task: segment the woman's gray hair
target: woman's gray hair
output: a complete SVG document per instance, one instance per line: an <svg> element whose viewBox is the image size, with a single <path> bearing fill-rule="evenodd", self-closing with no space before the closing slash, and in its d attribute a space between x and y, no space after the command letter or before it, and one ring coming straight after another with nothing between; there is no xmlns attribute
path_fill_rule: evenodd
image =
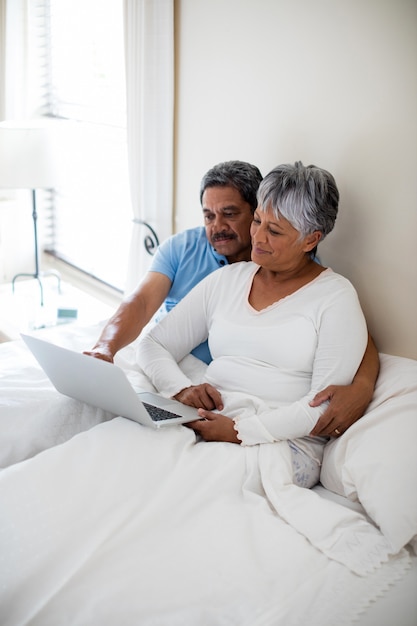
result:
<svg viewBox="0 0 417 626"><path fill-rule="evenodd" d="M219 163L209 170L204 176L201 182L200 189L200 202L202 203L203 194L206 189L212 187L225 187L230 186L236 188L244 200L251 206L252 212L254 212L257 206L257 193L259 185L262 179L262 175L259 169L255 166L249 163L235 160Z"/></svg>
<svg viewBox="0 0 417 626"><path fill-rule="evenodd" d="M317 230L322 233L322 239L333 229L338 212L339 194L334 177L327 171L313 165L305 166L299 161L294 164L285 164L278 166L265 176L258 189L258 210L264 211L271 208L276 218L284 217L300 234L301 239Z"/></svg>

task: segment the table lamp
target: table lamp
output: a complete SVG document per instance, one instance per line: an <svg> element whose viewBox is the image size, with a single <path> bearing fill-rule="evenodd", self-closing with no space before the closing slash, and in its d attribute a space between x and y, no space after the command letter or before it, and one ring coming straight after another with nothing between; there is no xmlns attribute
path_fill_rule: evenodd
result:
<svg viewBox="0 0 417 626"><path fill-rule="evenodd" d="M54 187L55 175L51 144L51 134L52 130L44 120L28 120L26 121L5 121L0 123L0 188L15 189L30 189L32 198L32 215L34 234L35 269L33 273L20 273L15 275L12 280L12 288L14 293L15 281L21 277L33 278L38 281L40 287L41 307L44 303L43 287L41 278L46 275L53 275L57 277L59 291L61 284L60 274L53 270L40 273L39 260L37 222L36 189L48 189Z"/></svg>

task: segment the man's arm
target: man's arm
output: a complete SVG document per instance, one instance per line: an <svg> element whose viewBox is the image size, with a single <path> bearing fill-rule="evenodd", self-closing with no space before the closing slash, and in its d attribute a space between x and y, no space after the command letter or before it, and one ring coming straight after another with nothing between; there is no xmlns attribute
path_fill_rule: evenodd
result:
<svg viewBox="0 0 417 626"><path fill-rule="evenodd" d="M317 394L310 403L311 406L318 406L328 400L329 405L311 432L311 436L325 436L338 437L343 433L364 414L372 398L379 371L379 358L377 349L370 335L368 335L368 344L361 364L351 384L346 386L340 386L332 385Z"/></svg>
<svg viewBox="0 0 417 626"><path fill-rule="evenodd" d="M83 352L89 355L106 361L113 362L115 356L118 351L129 344L137 338L144 327L158 310L167 296L171 287L171 281L166 275L156 272L148 272L135 291L122 302L115 313L106 324L98 340L91 350Z"/></svg>

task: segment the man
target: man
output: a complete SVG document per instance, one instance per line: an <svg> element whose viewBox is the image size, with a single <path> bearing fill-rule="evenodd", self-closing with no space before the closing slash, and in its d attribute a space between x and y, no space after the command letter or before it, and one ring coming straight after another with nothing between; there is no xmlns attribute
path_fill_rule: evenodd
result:
<svg viewBox="0 0 417 626"><path fill-rule="evenodd" d="M147 273L134 292L124 300L105 326L96 344L86 354L112 362L116 353L136 339L144 327L162 306L165 313L177 304L200 280L213 271L229 263L251 260L250 226L257 203L256 195L262 176L258 168L245 162L231 161L216 165L205 174L200 185L200 198L205 226L188 230L173 236L161 244ZM379 368L378 353L370 337L364 358L352 384L344 387L333 385L318 393L311 404L315 406L329 400L330 404L317 423L311 435L339 436L362 415L371 400ZM207 344L203 344L193 351L194 355L207 363L210 359Z"/></svg>

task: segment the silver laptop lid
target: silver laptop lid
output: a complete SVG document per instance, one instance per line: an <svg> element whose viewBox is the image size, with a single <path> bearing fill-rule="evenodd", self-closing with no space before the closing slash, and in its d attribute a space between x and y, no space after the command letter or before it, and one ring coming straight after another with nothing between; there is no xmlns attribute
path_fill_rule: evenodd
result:
<svg viewBox="0 0 417 626"><path fill-rule="evenodd" d="M191 421L199 418L196 409L182 404L173 400L168 400L157 394L147 392L139 395L133 388L122 369L115 365L99 359L58 346L34 336L22 334L23 339L56 389L63 394L83 402L110 412L116 415L125 417L154 428ZM156 421L152 420L141 400L140 395L146 402L180 415L175 419Z"/></svg>

